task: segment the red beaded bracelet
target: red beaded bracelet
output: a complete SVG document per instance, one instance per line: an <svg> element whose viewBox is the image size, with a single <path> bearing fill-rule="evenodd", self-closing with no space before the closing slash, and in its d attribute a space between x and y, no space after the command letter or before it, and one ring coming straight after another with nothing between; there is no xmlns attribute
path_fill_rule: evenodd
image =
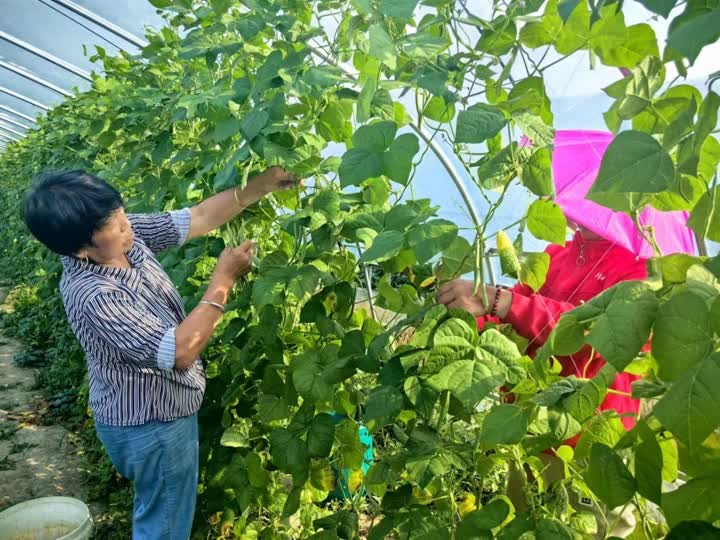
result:
<svg viewBox="0 0 720 540"><path fill-rule="evenodd" d="M494 298L492 306L492 308L489 314L494 317L497 316L497 310L499 303L501 293L502 289L501 287L496 286Z"/></svg>

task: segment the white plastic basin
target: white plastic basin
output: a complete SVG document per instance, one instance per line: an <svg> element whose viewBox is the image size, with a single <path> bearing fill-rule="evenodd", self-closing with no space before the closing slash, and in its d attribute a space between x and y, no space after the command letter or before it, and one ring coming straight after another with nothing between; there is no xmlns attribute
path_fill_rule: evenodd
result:
<svg viewBox="0 0 720 540"><path fill-rule="evenodd" d="M90 538L92 529L92 520L88 507L81 501L67 497L45 497L24 502L14 506L0 513L0 540L86 540Z"/></svg>

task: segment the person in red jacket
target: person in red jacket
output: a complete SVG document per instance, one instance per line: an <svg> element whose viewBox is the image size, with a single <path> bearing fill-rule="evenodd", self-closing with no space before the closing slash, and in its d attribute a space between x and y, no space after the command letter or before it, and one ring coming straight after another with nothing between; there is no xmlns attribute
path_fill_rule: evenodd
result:
<svg viewBox="0 0 720 540"><path fill-rule="evenodd" d="M536 294L528 285L518 284L511 288L498 290L492 286L487 286L487 297L491 306L484 306L481 294L473 294L474 285L471 281L459 279L446 284L438 290L438 301L448 307L465 309L477 317L480 329L487 319L508 323L522 336L530 341L526 354L532 357L545 342L562 314L589 300L610 287L625 280L643 280L646 276L646 260L582 227L578 227L574 237L565 246L551 245L544 251L550 255L550 264L545 284ZM557 358L562 366L562 375L592 378L606 362L596 353L592 354L590 347L586 347L574 355ZM600 410L614 409L620 414L638 412L639 400L610 392L601 405ZM628 395L631 391L631 382L637 378L627 373L619 373L610 387ZM631 429L635 422L633 414L621 417L626 429ZM492 310L497 293L497 303Z"/></svg>
<svg viewBox="0 0 720 540"><path fill-rule="evenodd" d="M522 336L530 341L526 353L532 357L548 338L551 331L562 315L616 284L628 280L641 280L646 278L646 262L629 251L578 225L574 238L564 246L550 245L545 251L550 255L550 265L545 283L537 293L526 285L518 284L508 290L487 285L487 296L490 306L484 305L481 294L473 294L474 285L471 281L459 279L446 284L438 290L438 301L448 307L465 309L477 317L480 330L486 321L509 323ZM598 528L595 538L604 538L607 533L623 538L635 529L635 520L630 509L608 509L601 505L590 503L576 493L570 493L570 502L577 511L591 511L596 517ZM623 394L608 393L599 410L614 409L621 417L626 430L633 427L639 410L639 400L630 398L631 384L637 377L627 373L618 373L611 387ZM562 366L562 375L592 378L606 362L588 346L573 355L557 358ZM526 510L524 476L511 466L509 471L507 493L518 511ZM541 455L547 466L543 475L546 485L562 478L564 466L558 459L548 455ZM566 443L575 445L576 437Z"/></svg>

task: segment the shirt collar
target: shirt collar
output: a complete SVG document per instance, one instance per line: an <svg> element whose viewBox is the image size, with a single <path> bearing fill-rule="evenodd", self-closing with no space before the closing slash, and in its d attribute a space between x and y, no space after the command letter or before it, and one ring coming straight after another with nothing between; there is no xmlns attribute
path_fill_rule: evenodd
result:
<svg viewBox="0 0 720 540"><path fill-rule="evenodd" d="M61 260L66 271L76 274L83 274L88 273L106 277L120 281L125 283L132 288L136 287L141 279L140 272L146 258L144 251L140 246L136 240L127 255L133 268L122 268L99 265L71 256L61 256Z"/></svg>

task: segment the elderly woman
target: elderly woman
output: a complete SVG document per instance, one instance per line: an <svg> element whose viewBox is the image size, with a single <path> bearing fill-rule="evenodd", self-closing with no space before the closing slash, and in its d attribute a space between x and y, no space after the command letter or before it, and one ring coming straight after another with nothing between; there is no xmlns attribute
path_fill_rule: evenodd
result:
<svg viewBox="0 0 720 540"><path fill-rule="evenodd" d="M70 324L87 356L90 386L89 402L95 418L97 433L112 461L121 474L135 482L133 538L154 540L189 538L193 519L198 479L198 443L197 414L206 384L199 355L212 337L235 281L251 269L253 252L251 240L222 252L206 291L196 308L186 316L180 296L156 258L157 253L219 228L268 193L295 185L298 181L282 169L274 166L253 179L245 189L232 189L213 196L192 208L156 214L126 214L118 191L102 179L80 170L44 176L34 187L24 202L23 217L32 234L51 250L60 255L64 268L59 288Z"/></svg>

